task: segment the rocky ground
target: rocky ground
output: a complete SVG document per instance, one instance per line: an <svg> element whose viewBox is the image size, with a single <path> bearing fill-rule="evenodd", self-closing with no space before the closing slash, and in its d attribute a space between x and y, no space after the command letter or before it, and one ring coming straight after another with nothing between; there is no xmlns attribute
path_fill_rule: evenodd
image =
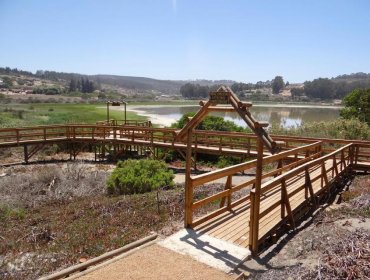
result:
<svg viewBox="0 0 370 280"><path fill-rule="evenodd" d="M339 201L343 203L328 206L300 230L287 240L281 240L281 243L263 253L256 259L251 260L244 264L244 269L251 273L250 279L263 280L276 279L370 279L370 176L358 176L354 181L347 192L343 193Z"/></svg>

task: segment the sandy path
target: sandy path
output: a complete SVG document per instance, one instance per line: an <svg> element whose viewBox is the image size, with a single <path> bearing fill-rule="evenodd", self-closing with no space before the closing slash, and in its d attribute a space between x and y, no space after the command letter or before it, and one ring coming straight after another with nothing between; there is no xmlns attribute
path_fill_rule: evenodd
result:
<svg viewBox="0 0 370 280"><path fill-rule="evenodd" d="M118 280L131 279L129 280L154 279L171 279L175 280L182 279L190 279L229 280L235 278L192 259L191 257L179 254L171 250L162 247L158 245L151 245L140 250L135 253L90 273L79 278L79 280L99 280L103 279Z"/></svg>

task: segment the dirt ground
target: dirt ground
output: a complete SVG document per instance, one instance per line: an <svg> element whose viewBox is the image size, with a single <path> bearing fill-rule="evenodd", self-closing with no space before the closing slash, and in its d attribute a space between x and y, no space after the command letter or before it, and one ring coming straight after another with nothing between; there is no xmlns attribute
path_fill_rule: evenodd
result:
<svg viewBox="0 0 370 280"><path fill-rule="evenodd" d="M152 245L138 251L133 254L128 256L113 263L79 278L79 280L99 280L103 279L118 280L128 279L132 280L155 279L164 279L179 280L184 279L202 280L206 279L213 280L228 280L236 278L222 272L194 260L188 256L179 254L158 245Z"/></svg>
<svg viewBox="0 0 370 280"><path fill-rule="evenodd" d="M134 195L110 196L106 194L106 180L114 166L109 164L99 164L76 161L74 162L54 162L46 164L13 165L0 167L0 279L36 279L41 276L78 263L80 258L92 258L144 237L153 231L163 236L169 236L183 227L183 216L184 190L181 185L171 189L164 189L156 192ZM213 185L199 188L194 193L196 200L200 197L208 196L222 189L221 185ZM211 205L202 210L203 214L213 209L216 205Z"/></svg>
<svg viewBox="0 0 370 280"><path fill-rule="evenodd" d="M161 191L158 196L154 193L132 196L109 197L105 193L105 180L114 166L101 164L78 162L6 166L0 167L0 279L35 279L40 276L77 263L80 258L91 258L146 236L152 230L166 237L182 227L184 195L182 187ZM328 207L300 230L294 232L258 257L242 265L238 270L251 272L251 279L370 279L370 232L369 228L370 210L370 176L357 176L349 191L342 194L343 203ZM211 195L213 191L221 190L224 186L216 185L197 189L194 195L198 198Z"/></svg>
<svg viewBox="0 0 370 280"><path fill-rule="evenodd" d="M325 208L298 230L283 238L276 244L257 257L243 264L239 269L252 273L250 279L260 280L275 279L354 279L370 279L370 176L356 177L348 192L344 192L338 201L345 200L340 204L332 204Z"/></svg>

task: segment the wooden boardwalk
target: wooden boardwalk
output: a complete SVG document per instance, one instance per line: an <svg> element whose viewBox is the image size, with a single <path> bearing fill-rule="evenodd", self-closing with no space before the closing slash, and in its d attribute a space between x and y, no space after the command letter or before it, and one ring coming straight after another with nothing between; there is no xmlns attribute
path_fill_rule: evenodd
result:
<svg viewBox="0 0 370 280"><path fill-rule="evenodd" d="M63 143L67 144L70 149L76 149L79 147L72 147L72 143L79 143L102 147L107 147L106 153L112 153L108 147L116 147L115 151L119 154L123 150L128 148L136 150L140 147L144 151L151 149L154 154L156 149L175 150L185 152L187 145L186 141L177 139L177 130L173 129L126 125L124 126L115 126L98 124L94 125L84 124L73 124L69 125L57 125L0 129L0 148L39 146L39 149L35 149L36 152L47 145ZM193 154L201 153L208 154L237 156L243 158L257 155L257 136L253 134L234 132L206 131L194 130L192 136ZM285 151L301 146L319 141L323 142L322 151L327 153L335 150L333 145L342 145L350 143L366 144L366 141L353 141L338 139L331 139L300 137L276 135L271 136L279 142L285 142L280 150ZM271 155L270 150L264 149L264 155ZM26 154L25 156L26 163L30 158Z"/></svg>
<svg viewBox="0 0 370 280"><path fill-rule="evenodd" d="M232 176L243 170L250 170L258 164L254 161L208 173L191 177L189 185L192 189L204 184L223 177L228 177L225 190L200 200L192 200L190 204L191 211L190 216L195 215L197 209L210 203L220 203L220 208L203 216L191 221L189 225L199 234L206 234L240 246L250 248L256 253L266 241L271 241L275 239L277 233L290 229L294 229L299 218L317 208L322 201L336 193L338 187L342 187L347 177L357 171L370 171L370 144L362 145L348 144L329 154L324 155L319 152L320 142L277 154L263 158L265 165L280 162L274 165L276 169L265 172L261 176L264 180L261 186L258 201L257 197L257 191L254 187L256 182L255 178L238 185L232 185ZM232 195L243 190L249 193L234 202ZM306 157L300 158L294 155L306 152Z"/></svg>
<svg viewBox="0 0 370 280"><path fill-rule="evenodd" d="M250 211L251 207L250 198L249 196L247 201L239 205L230 211L224 213L194 228L199 234L207 234L212 236L235 244L244 247L249 247L249 233ZM298 211L306 200L304 188L301 187L305 185L305 172L303 172L290 181L287 188L288 195L293 194L290 199L292 213ZM276 207L267 215L260 220L260 224L259 239L263 239L271 230L278 226L281 221L281 209ZM277 203L280 205L281 194L279 189L274 189L264 195L261 199L261 212L262 212L269 208L272 204ZM324 190L326 186L321 187L320 181L315 181L313 187L314 195L318 195L323 188ZM321 172L321 166L317 166L310 169L311 176L319 176ZM326 164L326 168L329 169L332 164L329 160ZM329 180L333 179L330 173L328 176Z"/></svg>
<svg viewBox="0 0 370 280"><path fill-rule="evenodd" d="M262 168L258 168L257 159L204 174L191 176L187 180L186 190L188 191L185 208L186 216L186 226L193 228L200 233L205 233L244 247L259 246L273 235L282 227L294 228L295 218L310 208L314 208L322 194L330 193L333 182L341 179L343 174L355 170L369 172L370 168L370 142L333 139L323 139L273 135L272 137L285 143L281 152L273 155L267 149L263 150ZM184 157L188 154L195 157L196 153L205 153L217 155L233 155L244 157L257 156L258 137L252 134L227 132L210 132L194 130L186 143L176 138L177 130L138 126L76 125L58 125L37 127L0 129L0 148L24 147L25 163L38 151L47 145L63 143L72 148L73 158L77 155L75 144L97 146L116 147L117 153L130 149L146 151L150 148L155 156L155 149L175 150L183 153ZM194 188L225 177L226 183L223 191L199 200L193 198ZM260 177L263 183L260 187L261 192L257 195L254 188L257 182L257 176L237 185L233 184L232 177L243 172L254 173L257 170L262 170ZM197 210L210 203L219 203L220 208L199 218ZM258 212L251 208L258 205ZM254 221L258 221L258 225L251 226ZM261 200L256 203L256 196ZM237 195L244 191L241 197Z"/></svg>
<svg viewBox="0 0 370 280"><path fill-rule="evenodd" d="M70 152L70 158L75 159L79 151L88 147L95 149L95 160L98 152L103 158L108 154L116 159L121 155L128 152L136 152L140 155L158 158L165 155L165 151L175 150L186 159L185 210L185 227L193 228L200 234L208 234L243 247L248 247L256 254L264 242L274 238L279 231L294 228L299 217L317 207L324 198L333 194L337 186L350 174L356 171L370 172L370 141L359 141L273 135L269 135L266 129L269 123L258 121L253 118L249 109L253 104L246 102L241 102L229 88L221 87L219 90L210 94L210 100L201 103L201 110L180 130L165 128L154 128L141 123L129 122L119 126L117 122L112 122L93 125L82 124L0 129L0 148L23 147L25 162L46 145L65 143ZM210 111L236 111L254 134L232 132L208 131L195 130L197 126ZM191 175L191 168L196 168L196 158L199 153L216 155L239 156L243 163L199 175ZM224 189L201 199L194 199L195 188L226 177ZM254 178L238 184L233 184L233 177L243 172L255 173ZM200 208L210 204L220 205L217 209L202 216L197 215ZM258 158L254 160L244 161L250 156Z"/></svg>

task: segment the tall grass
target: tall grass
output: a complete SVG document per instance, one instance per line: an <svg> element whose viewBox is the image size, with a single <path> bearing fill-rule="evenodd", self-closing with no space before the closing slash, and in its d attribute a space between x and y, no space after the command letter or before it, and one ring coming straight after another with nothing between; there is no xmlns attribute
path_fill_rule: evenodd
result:
<svg viewBox="0 0 370 280"><path fill-rule="evenodd" d="M75 123L94 123L98 121L106 120L106 109L105 104L98 105L94 104L34 104L31 106L24 104L18 104L16 105L4 105L0 106L0 127L10 127L40 125ZM124 119L124 115L123 111L114 110L110 110L110 119ZM145 117L138 116L137 114L131 112L127 112L127 119L145 119ZM22 114L16 113L18 112L22 112Z"/></svg>
<svg viewBox="0 0 370 280"><path fill-rule="evenodd" d="M321 122L305 123L300 126L296 127L285 128L281 127L272 127L270 133L274 134L287 135L291 135L307 137L329 138L348 139L366 140L370 140L370 128L367 124L356 119L344 120L346 119L338 119L338 120L327 122Z"/></svg>

